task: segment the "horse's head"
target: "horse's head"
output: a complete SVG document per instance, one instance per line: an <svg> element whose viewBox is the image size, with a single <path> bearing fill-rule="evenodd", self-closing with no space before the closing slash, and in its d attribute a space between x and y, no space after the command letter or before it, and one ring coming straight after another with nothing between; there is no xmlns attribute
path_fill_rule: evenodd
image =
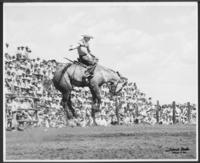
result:
<svg viewBox="0 0 200 163"><path fill-rule="evenodd" d="M110 83L109 88L109 89L111 93L111 94L116 95L121 91L126 84L127 84L128 80L125 76L124 78L118 71L116 72L114 73L116 73L115 78L108 83Z"/></svg>

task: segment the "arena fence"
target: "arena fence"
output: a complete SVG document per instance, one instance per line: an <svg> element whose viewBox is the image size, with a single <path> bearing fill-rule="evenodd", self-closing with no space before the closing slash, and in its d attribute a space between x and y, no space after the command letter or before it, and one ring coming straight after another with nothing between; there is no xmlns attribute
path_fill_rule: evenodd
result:
<svg viewBox="0 0 200 163"><path fill-rule="evenodd" d="M37 102L41 100L37 97L25 96L21 96L13 94L6 94L6 98L21 98L28 99L26 98L32 99L33 103L32 108L18 108L17 111L9 113L6 107L6 121L7 127L11 127L14 119L16 119L18 126L22 126L24 127L28 126L33 125L37 126L38 120L39 122L38 116L38 112L41 108L45 108L47 106L42 106ZM160 104L158 100L157 103L155 106L156 110L155 109L156 121L157 124L161 124L162 118L162 113L164 109ZM176 124L177 122L177 111L176 113L177 106L175 101L173 101L172 104L169 104L171 112L172 112L172 116L171 121L172 119L172 124ZM191 110L192 106L191 106L190 102L187 102L186 112L187 119L187 123L190 123L191 117ZM22 115L20 118L20 114L30 112L30 111L32 112L31 117L31 119L24 118ZM139 107L136 107L134 113L135 111L136 118L139 117ZM119 121L119 114L116 108L116 116ZM19 116L18 117L18 118L15 117Z"/></svg>
<svg viewBox="0 0 200 163"><path fill-rule="evenodd" d="M170 106L172 110L172 123L174 124L178 123L177 122L176 110L177 106L175 101L174 100ZM160 106L159 101L157 101L156 108L156 120L158 124L160 122L161 110L161 104ZM190 123L191 119L191 111L192 107L190 103L191 102L187 102L187 106L186 109L187 107L187 112L186 116L187 118L187 122Z"/></svg>

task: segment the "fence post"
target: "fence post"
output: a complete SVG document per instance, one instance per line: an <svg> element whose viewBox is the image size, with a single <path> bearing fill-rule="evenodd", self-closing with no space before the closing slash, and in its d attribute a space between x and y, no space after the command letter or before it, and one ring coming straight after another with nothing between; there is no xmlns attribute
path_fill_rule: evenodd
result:
<svg viewBox="0 0 200 163"><path fill-rule="evenodd" d="M135 109L134 116L135 114L134 119L135 117L134 123L139 124L139 122L138 115L139 117L138 104L136 102L134 105L134 111Z"/></svg>
<svg viewBox="0 0 200 163"><path fill-rule="evenodd" d="M38 120L38 105L37 104L38 98L33 98L33 109L35 110L34 115L35 120Z"/></svg>
<svg viewBox="0 0 200 163"><path fill-rule="evenodd" d="M135 109L135 113L137 119L139 115L138 110L138 105L136 103L135 107L136 105Z"/></svg>
<svg viewBox="0 0 200 163"><path fill-rule="evenodd" d="M117 122L118 126L120 122L118 121L120 121L119 116L119 105L117 97L115 99L115 112L117 120Z"/></svg>
<svg viewBox="0 0 200 163"><path fill-rule="evenodd" d="M159 111L160 109L159 100L157 100L156 109L156 122L159 123Z"/></svg>
<svg viewBox="0 0 200 163"><path fill-rule="evenodd" d="M188 102L187 105L187 111L188 123L190 123L191 117L191 109L190 102Z"/></svg>
<svg viewBox="0 0 200 163"><path fill-rule="evenodd" d="M176 104L174 100L172 104L172 110L173 108L172 113L172 119L174 125L176 122L176 114L175 116Z"/></svg>

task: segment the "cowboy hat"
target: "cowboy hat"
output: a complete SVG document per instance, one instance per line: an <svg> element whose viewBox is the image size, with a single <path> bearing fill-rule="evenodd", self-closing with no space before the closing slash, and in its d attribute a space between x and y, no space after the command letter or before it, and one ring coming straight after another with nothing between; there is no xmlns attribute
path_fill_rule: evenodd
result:
<svg viewBox="0 0 200 163"><path fill-rule="evenodd" d="M88 35L81 35L82 37L87 38L93 39L95 37Z"/></svg>

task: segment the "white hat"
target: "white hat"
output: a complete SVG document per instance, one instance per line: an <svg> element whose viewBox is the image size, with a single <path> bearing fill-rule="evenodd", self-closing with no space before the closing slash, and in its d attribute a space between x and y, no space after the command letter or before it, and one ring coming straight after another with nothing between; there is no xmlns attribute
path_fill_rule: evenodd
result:
<svg viewBox="0 0 200 163"><path fill-rule="evenodd" d="M88 35L81 35L82 37L87 38L93 39L95 37Z"/></svg>

